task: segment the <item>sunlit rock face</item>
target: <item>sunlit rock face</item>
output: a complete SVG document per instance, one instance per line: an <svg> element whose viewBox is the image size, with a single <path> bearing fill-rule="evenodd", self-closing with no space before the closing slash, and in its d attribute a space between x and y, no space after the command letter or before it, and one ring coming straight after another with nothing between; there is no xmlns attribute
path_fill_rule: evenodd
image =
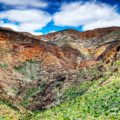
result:
<svg viewBox="0 0 120 120"><path fill-rule="evenodd" d="M71 29L40 36L32 36L31 34L25 33L16 32L10 29L6 28L0 28L0 99L10 100L15 105L20 109L27 109L34 110L46 108L55 105L60 102L56 102L62 94L66 88L74 84L76 84L86 80L92 80L95 76L87 71L87 69L94 68L101 71L112 65L116 60L120 59L120 27L111 27L109 28L104 28L83 32L76 31ZM80 74L79 70L85 70L88 76L82 76L82 71ZM96 77L102 76L102 71L101 74Z"/></svg>

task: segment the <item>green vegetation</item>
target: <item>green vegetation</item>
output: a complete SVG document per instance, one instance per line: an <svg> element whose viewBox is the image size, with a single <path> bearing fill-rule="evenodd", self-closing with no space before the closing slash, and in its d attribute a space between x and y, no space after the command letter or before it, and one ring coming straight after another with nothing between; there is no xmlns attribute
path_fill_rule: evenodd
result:
<svg viewBox="0 0 120 120"><path fill-rule="evenodd" d="M26 94L24 98L24 102L23 100L21 104L25 107L29 106L30 104L29 100L32 96L37 94L38 93L42 92L46 84L45 84L43 81L40 85L32 88L27 89Z"/></svg>
<svg viewBox="0 0 120 120"><path fill-rule="evenodd" d="M74 86L66 90L63 94L61 99L64 101L66 100L70 100L82 95L89 90L89 88L96 82L94 81L86 81L85 83L81 84L82 85L75 87L77 86Z"/></svg>
<svg viewBox="0 0 120 120"><path fill-rule="evenodd" d="M120 88L119 90L120 83L120 79L119 74L117 74L112 76L107 79L101 78L99 80L91 81L86 81L76 87L75 86L66 90L63 95L64 100L68 99L66 100L69 100L61 104L60 105L44 111L39 111L33 114L35 115L28 117L26 117L22 120L119 120L120 118ZM28 93L29 94L33 94L30 90ZM6 118L2 120L10 120Z"/></svg>
<svg viewBox="0 0 120 120"><path fill-rule="evenodd" d="M42 83L38 86L34 88L28 89L27 94L26 92L26 97L30 97L38 93L39 92L41 92L44 88L46 84L44 82Z"/></svg>
<svg viewBox="0 0 120 120"><path fill-rule="evenodd" d="M110 35L119 35L120 34L120 30L118 30L111 32Z"/></svg>
<svg viewBox="0 0 120 120"><path fill-rule="evenodd" d="M93 81L85 82L79 86L79 88L70 89L65 92L66 93L65 96L69 98L74 98L58 106L45 111L36 113L36 114L37 115L30 120L35 120L37 119L42 120L44 117L44 120L79 120L77 119L84 120L119 120L120 118L120 88L119 90L120 82L120 78L112 76L112 77L108 79L109 80L103 82L104 79L100 79L99 81L94 82L94 84L91 82ZM78 91L82 92L81 91L81 88L85 89L88 85L88 90L82 95L78 95ZM101 84L102 83L104 84Z"/></svg>
<svg viewBox="0 0 120 120"><path fill-rule="evenodd" d="M120 65L120 61L119 60L115 62L115 64L118 68Z"/></svg>
<svg viewBox="0 0 120 120"><path fill-rule="evenodd" d="M0 105L4 104L15 110L17 110L17 109L10 101L6 100L4 100L0 99Z"/></svg>
<svg viewBox="0 0 120 120"><path fill-rule="evenodd" d="M63 102L59 105L49 109L35 112L34 111L33 115L26 115L26 117L20 119L23 120L120 120L120 72L119 68L120 64L120 61L116 61L114 64L113 68L118 68L118 71L114 72L114 74L111 74L110 70L114 70L112 68L108 68L107 72L105 72L103 77L99 78L96 76L101 73L99 73L96 68L89 69L82 71L80 71L81 75L78 75L79 79L82 79L81 83L79 85L70 87L65 90L62 95L59 99ZM29 106L30 103L29 100L32 96L43 90L45 86L44 82L38 86L39 87L27 89L25 99L22 104L24 107ZM95 79L91 78L86 80L83 82L83 78L85 77L86 79L86 75L88 77L94 76ZM3 115L0 116L3 120L12 120L7 118L10 118L9 117L4 115L6 118L4 119Z"/></svg>
<svg viewBox="0 0 120 120"><path fill-rule="evenodd" d="M39 76L40 72L40 68L41 66L40 61L30 60L29 60L25 62L21 65L17 67L15 67L15 71L16 70L26 77L32 80L36 80L39 79L40 75Z"/></svg>
<svg viewBox="0 0 120 120"><path fill-rule="evenodd" d="M8 65L4 63L0 63L0 67L4 68L8 68Z"/></svg>
<svg viewBox="0 0 120 120"><path fill-rule="evenodd" d="M21 116L19 112L18 114L18 111L15 110L8 105L4 103L1 104L0 102L0 120L22 120L23 116L22 118L22 114Z"/></svg>
<svg viewBox="0 0 120 120"><path fill-rule="evenodd" d="M0 120L12 120L8 117L4 116L0 115Z"/></svg>

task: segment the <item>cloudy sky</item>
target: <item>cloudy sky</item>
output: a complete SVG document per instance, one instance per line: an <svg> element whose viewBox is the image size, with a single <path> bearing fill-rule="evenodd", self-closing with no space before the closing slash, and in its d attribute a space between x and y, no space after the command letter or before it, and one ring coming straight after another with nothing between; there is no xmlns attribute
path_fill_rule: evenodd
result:
<svg viewBox="0 0 120 120"><path fill-rule="evenodd" d="M0 26L3 27L9 27L16 31L29 32L33 34L45 34L49 32L52 32L61 30L71 28L81 31L91 30L97 28L115 26L120 26L120 0L0 0Z"/></svg>

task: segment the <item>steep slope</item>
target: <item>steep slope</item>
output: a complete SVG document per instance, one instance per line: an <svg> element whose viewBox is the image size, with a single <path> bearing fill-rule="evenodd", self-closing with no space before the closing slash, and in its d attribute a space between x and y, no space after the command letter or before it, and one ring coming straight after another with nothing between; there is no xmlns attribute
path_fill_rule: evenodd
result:
<svg viewBox="0 0 120 120"><path fill-rule="evenodd" d="M81 119L90 120L113 120L119 120L120 118L120 106L119 101L120 96L119 92L120 80L119 72L117 75L106 78L104 78L92 81L85 82L76 87L76 86L70 88L63 94L65 95L64 97L68 99L67 102L65 102L58 106L45 111L41 111L36 113L35 116L30 120L34 120L37 119L42 120L43 118L46 120L52 119L53 120L58 120L56 119L62 120L66 119L69 120L78 119L83 120Z"/></svg>
<svg viewBox="0 0 120 120"><path fill-rule="evenodd" d="M40 41L36 39L33 38L35 37L30 37L25 35L21 33L19 33L12 31L2 29L1 31L0 29L0 35L1 47L1 51L5 53L0 53L4 55L0 57L4 60L3 61L7 58L5 57L9 57L11 58L6 61L10 63L9 64L17 63L26 61L28 58L28 60L34 58L38 59L42 59L44 62L44 58L42 57L46 57L51 56L51 58L55 59L56 56L56 59L59 59L58 61L60 62L61 59L67 60L67 57L64 55L65 51L63 51L58 47L56 45L47 43L42 41ZM74 53L70 53L73 54L74 57Z"/></svg>
<svg viewBox="0 0 120 120"><path fill-rule="evenodd" d="M111 27L109 28L96 29L91 31L81 32L75 30L69 29L71 30L66 30L58 32L53 33L49 33L48 35L43 36L42 35L40 39L42 40L51 42L58 45L59 46L64 46L64 44L69 44L72 48L77 49L84 55L82 56L89 57L87 58L91 57L91 53L94 52L94 51L97 47L101 45L101 46L109 42L116 41L116 40L120 40L120 35L119 37L120 29L119 27Z"/></svg>
<svg viewBox="0 0 120 120"><path fill-rule="evenodd" d="M54 120L61 119L59 120L66 119L84 119L97 120L99 119L116 120L120 118L120 107L119 100L120 96L119 92L120 80L120 70L111 75L110 77L110 73L108 73L103 78L97 79L90 81L86 81L81 84L75 85L72 86L65 90L60 100L64 100L64 103L60 104L60 105L44 111L38 111L27 116L22 116L24 120L41 120L45 119L46 120L50 120L50 119ZM17 120L21 118L21 116L21 115L16 112L15 114L15 110L10 108L9 107L2 104L2 107L0 104L0 107L7 111L7 113L6 115L4 111L2 110L0 114L1 118L6 118L5 120L8 118L10 118L10 120ZM120 69L120 60L114 63L114 67L118 67ZM13 112L15 115L16 113L16 117L13 116Z"/></svg>
<svg viewBox="0 0 120 120"><path fill-rule="evenodd" d="M27 97L28 91L31 91L36 87L35 93L33 94L41 93L35 97L32 96L30 100L32 100L30 105L29 106L32 110L31 106L34 106L33 104L39 103L38 104L37 106L35 105L34 109L38 108L36 107L40 107L48 105L48 103L44 105L40 102L42 96L43 96L43 101L49 101L50 104L53 100L53 98L51 97L42 95L41 91L41 87L43 86L45 90L42 90L45 92L47 88L49 90L48 94L51 94L54 98L54 91L52 92L51 88L51 84L56 84L53 82L57 80L60 81L71 79L70 76L66 77L69 73L69 69L73 69L77 66L76 59L78 55L79 57L79 51L72 49L74 48L68 48L72 50L71 51L62 49L60 48L56 45L35 39L34 36L30 37L25 34L16 32L8 29L2 29L1 27L0 32L0 55L1 69L1 75L0 79L1 81L0 85L1 91L1 98L3 98L3 94L5 96L4 100L5 99L11 98L11 101L17 100L18 103L23 104L28 99ZM34 102L36 97L37 97L36 103L32 103Z"/></svg>
<svg viewBox="0 0 120 120"><path fill-rule="evenodd" d="M120 60L120 27L111 27L109 28L96 29L91 31L81 32L74 30L66 30L49 34L47 35L35 37L27 33L22 33L16 32L7 28L0 28L0 99L2 102L7 101L11 103L15 108L24 113L28 110L36 111L37 110L49 108L57 105L67 100L68 96L63 100L65 91L73 86L81 85L81 83L88 81L92 81L98 79L104 79L108 75L109 77L119 71L119 66L115 65L116 61ZM79 90L78 95L82 95L79 92Z"/></svg>

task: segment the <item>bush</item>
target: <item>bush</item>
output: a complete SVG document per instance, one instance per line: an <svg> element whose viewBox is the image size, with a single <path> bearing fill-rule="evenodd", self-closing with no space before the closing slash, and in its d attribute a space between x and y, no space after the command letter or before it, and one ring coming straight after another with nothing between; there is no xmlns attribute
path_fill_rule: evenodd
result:
<svg viewBox="0 0 120 120"><path fill-rule="evenodd" d="M0 63L0 67L4 68L8 68L8 65L4 63Z"/></svg>
<svg viewBox="0 0 120 120"><path fill-rule="evenodd" d="M43 82L42 82L39 86L33 87L26 90L24 99L21 104L25 107L27 107L32 104L29 102L29 98L30 98L37 94L38 93L42 92L46 84Z"/></svg>
<svg viewBox="0 0 120 120"><path fill-rule="evenodd" d="M27 61L23 63L21 63L23 64L17 67L15 67L15 71L16 70L26 77L32 80L38 80L40 77L41 64L40 61L30 60Z"/></svg>

